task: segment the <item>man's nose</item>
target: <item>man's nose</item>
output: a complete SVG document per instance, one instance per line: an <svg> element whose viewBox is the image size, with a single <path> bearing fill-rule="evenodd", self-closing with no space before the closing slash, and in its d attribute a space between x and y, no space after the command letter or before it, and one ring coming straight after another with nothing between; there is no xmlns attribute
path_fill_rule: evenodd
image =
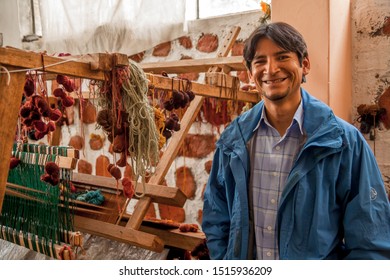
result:
<svg viewBox="0 0 390 280"><path fill-rule="evenodd" d="M271 75L279 71L279 66L278 62L273 59L269 59L266 65L265 64L265 69L266 73Z"/></svg>

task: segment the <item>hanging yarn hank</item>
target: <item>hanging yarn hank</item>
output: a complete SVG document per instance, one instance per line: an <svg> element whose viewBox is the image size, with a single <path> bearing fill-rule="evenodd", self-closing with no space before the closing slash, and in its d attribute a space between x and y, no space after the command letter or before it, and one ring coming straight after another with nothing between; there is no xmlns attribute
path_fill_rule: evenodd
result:
<svg viewBox="0 0 390 280"><path fill-rule="evenodd" d="M146 177L154 173L155 166L159 160L159 145L160 137L155 122L154 108L150 106L147 94L148 92L148 85L146 77L142 69L134 62L130 60L128 67L118 67L114 69L103 83L98 84L99 105L102 109L99 113L97 122L107 135L107 137L114 145L119 143L125 141L124 147L131 162L133 173L137 179L141 177L144 183ZM123 132L125 132L120 141L116 141ZM122 152L122 147L121 149L113 152Z"/></svg>
<svg viewBox="0 0 390 280"><path fill-rule="evenodd" d="M127 73L129 78L125 80L123 84L123 99L122 101L128 115L129 129L129 150L133 164L134 172L135 175L144 177L147 173L151 174L154 173L153 166L159 161L159 135L156 126L154 116L154 110L149 104L147 97L148 87L145 75L141 68L134 63L130 63L130 71Z"/></svg>

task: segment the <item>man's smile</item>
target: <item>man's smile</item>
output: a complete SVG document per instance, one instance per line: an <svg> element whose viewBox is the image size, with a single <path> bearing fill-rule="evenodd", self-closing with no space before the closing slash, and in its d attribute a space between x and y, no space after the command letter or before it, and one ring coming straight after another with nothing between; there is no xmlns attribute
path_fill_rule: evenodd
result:
<svg viewBox="0 0 390 280"><path fill-rule="evenodd" d="M288 78L286 77L284 78L273 79L267 80L263 80L262 82L266 84L273 84L280 83L286 80Z"/></svg>

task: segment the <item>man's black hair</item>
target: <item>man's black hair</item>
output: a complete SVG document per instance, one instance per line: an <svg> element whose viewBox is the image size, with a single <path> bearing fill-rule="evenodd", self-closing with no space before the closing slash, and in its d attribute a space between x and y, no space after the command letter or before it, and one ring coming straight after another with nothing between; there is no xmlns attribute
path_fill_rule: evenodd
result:
<svg viewBox="0 0 390 280"><path fill-rule="evenodd" d="M295 28L288 24L283 22L275 22L268 24L262 25L255 30L245 42L244 51L243 55L246 63L247 68L251 71L251 64L256 52L257 45L260 39L267 38L271 40L281 48L284 50L294 52L297 54L300 65L302 66L303 59L308 56L307 47L306 43L303 37Z"/></svg>

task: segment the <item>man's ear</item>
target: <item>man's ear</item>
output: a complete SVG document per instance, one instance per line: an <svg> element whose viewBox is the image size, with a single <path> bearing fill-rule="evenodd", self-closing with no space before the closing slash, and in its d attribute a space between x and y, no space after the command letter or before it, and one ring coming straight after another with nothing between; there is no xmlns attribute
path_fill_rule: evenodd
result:
<svg viewBox="0 0 390 280"><path fill-rule="evenodd" d="M310 61L308 56L304 58L302 62L302 68L303 72L302 72L305 77L308 73L309 75L310 69Z"/></svg>

